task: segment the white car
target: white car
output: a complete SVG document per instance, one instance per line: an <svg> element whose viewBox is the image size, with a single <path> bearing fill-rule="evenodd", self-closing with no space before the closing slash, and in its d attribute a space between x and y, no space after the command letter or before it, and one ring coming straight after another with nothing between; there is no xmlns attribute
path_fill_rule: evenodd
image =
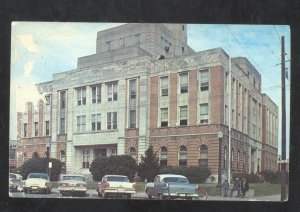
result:
<svg viewBox="0 0 300 212"><path fill-rule="evenodd" d="M73 175L69 174L67 175L62 175L60 180L58 183L58 189L62 196L70 196L78 194L82 196L83 196L86 194L87 188L87 184L85 181L85 177L82 175Z"/></svg>
<svg viewBox="0 0 300 212"><path fill-rule="evenodd" d="M50 183L48 174L42 173L30 173L25 181L24 188L24 192L26 193L34 191L41 191L45 193L50 193L52 188L51 183Z"/></svg>
<svg viewBox="0 0 300 212"><path fill-rule="evenodd" d="M9 178L9 190L12 191L23 191L24 183L22 180L13 178Z"/></svg>
<svg viewBox="0 0 300 212"><path fill-rule="evenodd" d="M104 197L102 198L111 197L122 197L131 198L132 195L136 193L135 183L130 183L128 177L123 175L105 175L102 179L102 181L98 183L96 190L98 194L99 197Z"/></svg>

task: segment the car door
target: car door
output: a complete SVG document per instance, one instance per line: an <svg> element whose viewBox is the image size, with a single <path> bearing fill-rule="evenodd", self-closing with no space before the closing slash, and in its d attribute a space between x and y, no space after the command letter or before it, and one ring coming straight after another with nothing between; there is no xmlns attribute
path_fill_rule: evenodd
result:
<svg viewBox="0 0 300 212"><path fill-rule="evenodd" d="M156 197L160 196L158 195L161 194L163 190L162 187L165 185L163 181L162 182L160 176L157 176L154 181L154 196Z"/></svg>

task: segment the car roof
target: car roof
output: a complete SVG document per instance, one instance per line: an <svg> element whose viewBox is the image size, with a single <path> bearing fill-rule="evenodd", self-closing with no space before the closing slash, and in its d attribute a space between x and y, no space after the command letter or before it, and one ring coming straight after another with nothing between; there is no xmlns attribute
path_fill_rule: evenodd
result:
<svg viewBox="0 0 300 212"><path fill-rule="evenodd" d="M73 176L80 177L84 177L85 179L85 176L84 175L72 174L61 174L61 177L68 176Z"/></svg>
<svg viewBox="0 0 300 212"><path fill-rule="evenodd" d="M123 175L106 175L103 177L124 177L129 178L127 176Z"/></svg>
<svg viewBox="0 0 300 212"><path fill-rule="evenodd" d="M29 173L29 175L33 174L38 175L47 175L48 177L48 174L46 173Z"/></svg>
<svg viewBox="0 0 300 212"><path fill-rule="evenodd" d="M175 177L186 178L188 178L182 175L172 174L159 174L161 175L157 175L160 176L162 178L171 177Z"/></svg>

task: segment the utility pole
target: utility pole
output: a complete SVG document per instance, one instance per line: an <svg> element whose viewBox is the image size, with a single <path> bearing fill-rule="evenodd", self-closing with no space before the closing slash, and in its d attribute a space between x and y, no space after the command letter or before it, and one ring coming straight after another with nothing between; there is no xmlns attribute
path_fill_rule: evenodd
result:
<svg viewBox="0 0 300 212"><path fill-rule="evenodd" d="M282 36L281 39L281 81L282 79L281 94L282 98L281 99L282 117L281 136L282 136L281 141L281 157L282 163L280 163L281 165L281 201L285 201L287 198L286 186L287 182L286 175L286 162L285 164L286 158L286 116L285 97L285 78L286 76L285 71L286 73L285 66L285 51L284 40L284 36Z"/></svg>
<svg viewBox="0 0 300 212"><path fill-rule="evenodd" d="M228 85L229 83L228 90L229 90L228 97L228 174L227 179L230 186L231 180L231 145L231 128L232 122L231 124L232 116L232 107L231 103L232 93L232 79L231 62L231 57L229 54L229 74L228 76L229 80Z"/></svg>

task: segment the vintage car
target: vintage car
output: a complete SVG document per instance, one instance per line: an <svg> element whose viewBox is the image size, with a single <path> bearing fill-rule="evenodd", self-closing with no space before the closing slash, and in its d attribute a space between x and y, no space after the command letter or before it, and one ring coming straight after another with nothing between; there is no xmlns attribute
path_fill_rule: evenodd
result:
<svg viewBox="0 0 300 212"><path fill-rule="evenodd" d="M98 183L96 190L98 194L99 197L104 197L102 198L111 197L122 197L131 198L132 195L136 193L135 183L133 183L129 182L129 180L127 176L119 175L105 175L102 179L102 181Z"/></svg>
<svg viewBox="0 0 300 212"><path fill-rule="evenodd" d="M19 174L13 173L9 173L9 179L13 178L14 179L22 180L22 176Z"/></svg>
<svg viewBox="0 0 300 212"><path fill-rule="evenodd" d="M12 191L23 191L24 183L21 179L11 178L9 178L9 190Z"/></svg>
<svg viewBox="0 0 300 212"><path fill-rule="evenodd" d="M172 174L160 174L155 177L153 183L147 183L145 186L145 191L149 199L153 197L155 198L164 199L168 198L169 199L187 199L191 200L193 199L197 199L199 196L197 192L198 188L198 185L194 184L189 184L188 180L185 176Z"/></svg>
<svg viewBox="0 0 300 212"><path fill-rule="evenodd" d="M87 189L87 183L85 182L85 178L83 175L79 175L65 174L67 175L62 175L59 182L58 183L58 189L62 196L67 196L78 195L85 196Z"/></svg>
<svg viewBox="0 0 300 212"><path fill-rule="evenodd" d="M49 178L48 174L44 173L30 173L25 181L24 188L24 192L26 193L34 191L41 191L45 193L50 193L51 191L52 186L49 180Z"/></svg>

